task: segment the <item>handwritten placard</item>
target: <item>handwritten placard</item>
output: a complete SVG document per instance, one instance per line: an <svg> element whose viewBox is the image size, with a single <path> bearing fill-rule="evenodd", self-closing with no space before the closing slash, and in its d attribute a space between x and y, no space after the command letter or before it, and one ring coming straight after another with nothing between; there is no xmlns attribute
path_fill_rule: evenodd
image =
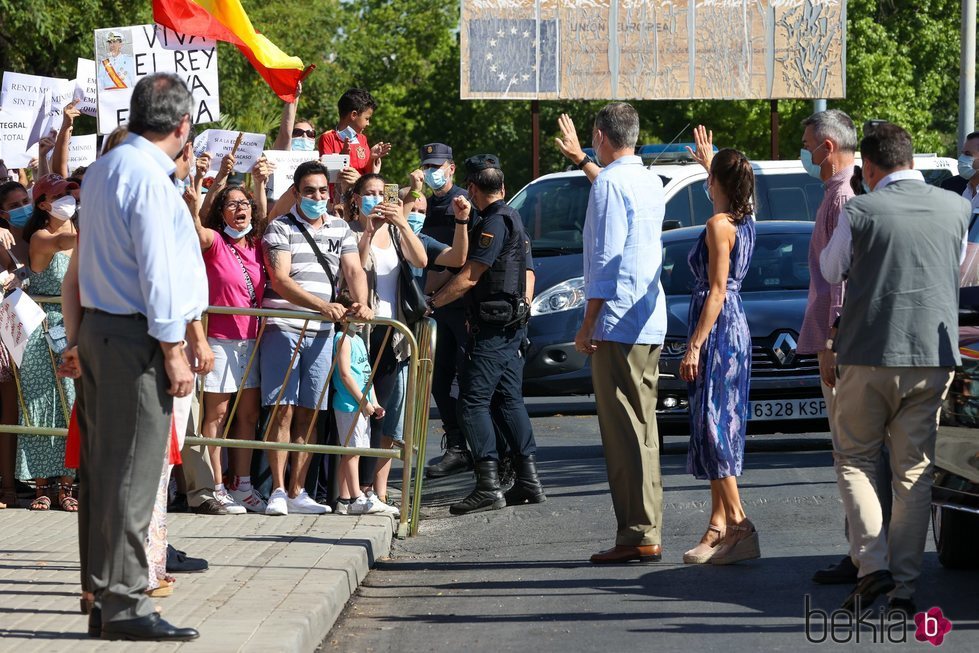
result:
<svg viewBox="0 0 979 653"><path fill-rule="evenodd" d="M0 305L0 338L10 354L14 363L20 368L29 337L45 318L45 313L28 295L18 288L5 298Z"/></svg>
<svg viewBox="0 0 979 653"><path fill-rule="evenodd" d="M299 151L269 150L264 152L264 156L275 166L270 179L270 190L274 196L281 196L293 183L294 174L299 165L305 162L318 160L319 154L315 151Z"/></svg>
<svg viewBox="0 0 979 653"><path fill-rule="evenodd" d="M8 169L13 169L27 167L33 156L29 152L27 143L31 128L36 117L36 110L15 110L0 108L0 158Z"/></svg>
<svg viewBox="0 0 979 653"><path fill-rule="evenodd" d="M73 98L76 102L76 107L82 114L95 117L97 113L97 81L95 60L77 58L75 86Z"/></svg>
<svg viewBox="0 0 979 653"><path fill-rule="evenodd" d="M228 130L209 129L195 140L195 151L199 142L205 142L204 150L212 155L210 170L216 170L220 169L222 158L232 152L241 132ZM266 138L264 134L243 133L241 140L235 153L235 162L234 171L242 173L249 173L263 153Z"/></svg>
<svg viewBox="0 0 979 653"><path fill-rule="evenodd" d="M128 120L130 98L137 81L154 72L172 72L185 80L193 96L192 123L199 124L217 121L220 117L216 42L201 37L185 35L158 25L142 25L95 30L97 108L99 133L108 133Z"/></svg>

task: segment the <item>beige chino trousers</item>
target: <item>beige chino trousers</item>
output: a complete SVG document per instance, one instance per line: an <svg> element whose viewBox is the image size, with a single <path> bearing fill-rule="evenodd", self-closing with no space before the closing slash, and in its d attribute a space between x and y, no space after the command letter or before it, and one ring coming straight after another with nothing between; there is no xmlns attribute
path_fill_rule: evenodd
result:
<svg viewBox="0 0 979 653"><path fill-rule="evenodd" d="M939 410L952 378L952 370L947 368L846 366L840 365L833 411L834 458L839 488L849 524L850 555L858 564L860 577L881 570L890 570L897 585L890 598L911 598L920 571L929 519L936 433ZM881 505L875 490L878 463L884 444L888 447L892 474L893 505L889 533L883 531Z"/></svg>

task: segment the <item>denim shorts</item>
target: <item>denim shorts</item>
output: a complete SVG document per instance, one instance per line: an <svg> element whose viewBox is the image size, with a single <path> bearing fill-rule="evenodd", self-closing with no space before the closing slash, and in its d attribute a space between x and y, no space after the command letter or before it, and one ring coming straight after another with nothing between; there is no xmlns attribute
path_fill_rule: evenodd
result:
<svg viewBox="0 0 979 653"><path fill-rule="evenodd" d="M255 346L255 339L243 340L221 339L208 337L208 342L214 354L215 360L213 369L204 377L204 391L210 393L236 393L241 386L244 375ZM260 364L257 355L243 384L245 389L260 388L259 377Z"/></svg>
<svg viewBox="0 0 979 653"><path fill-rule="evenodd" d="M316 409L324 386L328 383L332 357L333 329L313 336L303 336L301 343L299 334L279 330L267 329L260 343L261 385L264 406L275 405L291 360L292 366L280 403ZM325 411L329 406L329 398L327 394L319 408ZM298 344L299 353L293 362L293 354Z"/></svg>

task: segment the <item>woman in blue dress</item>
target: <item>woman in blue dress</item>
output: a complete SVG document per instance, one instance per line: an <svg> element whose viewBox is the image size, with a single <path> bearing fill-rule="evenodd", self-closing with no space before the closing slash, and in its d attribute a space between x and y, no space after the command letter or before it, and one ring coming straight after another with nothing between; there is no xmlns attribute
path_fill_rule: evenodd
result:
<svg viewBox="0 0 979 653"><path fill-rule="evenodd" d="M697 478L711 480L711 514L708 529L697 546L684 554L684 562L696 564L725 564L760 557L757 530L747 518L740 500L736 479L741 474L749 406L748 396L751 355L751 339L739 292L754 249L755 231L752 211L754 176L750 162L741 152L726 148L713 155L711 138L701 125L695 132L697 147L696 158L709 172L705 187L714 207L714 214L689 254L688 261L696 281L689 309L689 335L686 353L680 367L681 378L689 383L690 421L691 433L686 470Z"/></svg>

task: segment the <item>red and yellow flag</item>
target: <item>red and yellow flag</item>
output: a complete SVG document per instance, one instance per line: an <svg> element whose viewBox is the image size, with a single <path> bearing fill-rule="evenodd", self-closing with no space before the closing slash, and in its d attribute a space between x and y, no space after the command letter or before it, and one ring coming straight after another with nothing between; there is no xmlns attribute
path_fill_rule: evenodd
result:
<svg viewBox="0 0 979 653"><path fill-rule="evenodd" d="M300 58L286 54L268 39L254 29L239 0L153 0L154 19L156 23L185 34L222 41L235 45L247 58L276 94L285 101L294 102L297 85L315 66L304 67Z"/></svg>

